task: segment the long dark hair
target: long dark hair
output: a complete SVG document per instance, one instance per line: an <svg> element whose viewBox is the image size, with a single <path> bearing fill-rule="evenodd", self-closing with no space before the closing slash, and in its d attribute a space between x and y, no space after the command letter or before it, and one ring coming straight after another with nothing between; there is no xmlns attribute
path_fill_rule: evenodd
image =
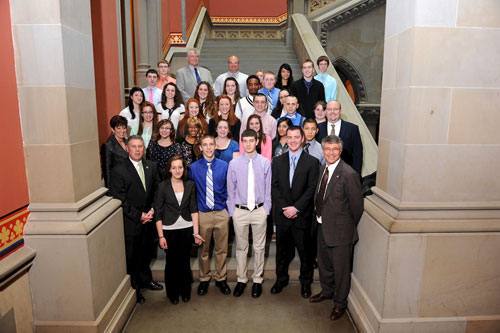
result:
<svg viewBox="0 0 500 333"><path fill-rule="evenodd" d="M232 81L234 82L236 87L235 94L235 104L238 102L241 97L240 92L239 84L236 79L232 77L228 77L224 82L223 94L228 95L226 88L226 84L228 81Z"/></svg>
<svg viewBox="0 0 500 333"><path fill-rule="evenodd" d="M283 85L282 86L282 81L281 70L284 69L285 69L290 72L290 76L287 81L287 86L285 87L289 87L293 81L293 77L292 70L291 66L287 63L283 63L280 67L278 71L277 77L276 88L277 88L281 89Z"/></svg>
<svg viewBox="0 0 500 333"><path fill-rule="evenodd" d="M207 98L204 105L204 108L200 106L200 112L202 114L206 117L208 114L209 118L213 118L214 114L217 112L216 101L215 95L212 87L209 82L205 81L201 81L197 86L195 90L194 98L196 98L200 103L201 106L201 103L200 98L198 92L199 87L203 84L207 86L208 92ZM187 104L186 106L186 112L187 110Z"/></svg>
<svg viewBox="0 0 500 333"><path fill-rule="evenodd" d="M283 122L286 122L289 128L294 125L293 124L290 118L284 117L280 117L277 123L276 139L277 138L279 140L281 138L279 134L278 129L279 125Z"/></svg>
<svg viewBox="0 0 500 333"><path fill-rule="evenodd" d="M142 95L142 103L140 104L144 103L145 99L145 96L143 90L139 87L133 87L130 91L129 96L129 100L128 107L129 111L131 114L131 119L135 119L134 107L132 97L135 92L140 91Z"/></svg>
<svg viewBox="0 0 500 333"><path fill-rule="evenodd" d="M175 89L174 101L174 105L173 109L175 109L179 107L183 102L182 96L176 84L172 82L168 82L163 88L161 98L161 105L164 110L168 109L166 105L167 101L166 92L166 88L169 86L173 86Z"/></svg>

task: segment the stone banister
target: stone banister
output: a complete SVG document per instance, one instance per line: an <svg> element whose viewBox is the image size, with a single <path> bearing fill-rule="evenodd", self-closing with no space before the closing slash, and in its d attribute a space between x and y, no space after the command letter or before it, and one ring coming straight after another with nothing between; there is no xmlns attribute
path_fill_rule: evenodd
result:
<svg viewBox="0 0 500 333"><path fill-rule="evenodd" d="M342 104L342 119L358 125L363 143L363 159L362 176L368 175L376 171L377 167L377 162L378 148L369 130L344 86L341 79L332 65L332 60L326 72L333 76L339 84L338 85L337 99ZM293 39L294 47L299 61L302 62L307 58L311 59L315 63L319 56L327 55L306 17L302 14L292 14Z"/></svg>

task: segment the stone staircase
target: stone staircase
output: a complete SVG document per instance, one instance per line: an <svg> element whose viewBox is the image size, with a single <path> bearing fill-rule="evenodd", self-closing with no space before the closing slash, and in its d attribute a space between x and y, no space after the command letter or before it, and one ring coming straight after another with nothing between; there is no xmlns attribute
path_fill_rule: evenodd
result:
<svg viewBox="0 0 500 333"><path fill-rule="evenodd" d="M269 282L268 287L270 288L272 284L276 279L276 242L267 240L266 243L266 253L264 267L264 280ZM153 275L153 279L156 281L164 281L165 254L163 250L159 249L157 253L157 258L153 259L151 268ZM228 247L227 267L228 281L232 282L236 281L236 254L235 256L236 245L234 241ZM289 275L291 281L297 281L300 273L300 261L298 253L296 251L295 256L289 267ZM195 283L194 288L198 287L197 286L199 271L198 258L193 256L196 252L192 251L191 264L191 268L193 272L193 276ZM252 250L250 245L247 263L248 270L247 275L251 282L251 276L253 272L253 258L251 255ZM215 256L211 254L211 271L215 270ZM319 282L319 274L316 268L314 271L314 280Z"/></svg>
<svg viewBox="0 0 500 333"><path fill-rule="evenodd" d="M298 60L293 46L286 46L284 41L257 40L253 41L233 41L205 40L201 49L200 65L210 70L214 81L218 75L228 71L227 62L228 57L232 55L238 56L240 63L240 71L247 74L254 74L256 70L260 68L272 71L277 74L279 68L283 63L287 63L291 65L293 74L295 80L301 77L301 66Z"/></svg>

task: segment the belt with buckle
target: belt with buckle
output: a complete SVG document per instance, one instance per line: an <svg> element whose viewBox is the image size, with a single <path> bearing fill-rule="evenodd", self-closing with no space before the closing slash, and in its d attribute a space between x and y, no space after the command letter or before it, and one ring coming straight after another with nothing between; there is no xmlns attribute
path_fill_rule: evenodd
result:
<svg viewBox="0 0 500 333"><path fill-rule="evenodd" d="M251 211L248 207L244 205L240 205L236 204L235 207L241 209ZM254 210L264 205L262 204L264 203L259 203L261 204L256 204Z"/></svg>

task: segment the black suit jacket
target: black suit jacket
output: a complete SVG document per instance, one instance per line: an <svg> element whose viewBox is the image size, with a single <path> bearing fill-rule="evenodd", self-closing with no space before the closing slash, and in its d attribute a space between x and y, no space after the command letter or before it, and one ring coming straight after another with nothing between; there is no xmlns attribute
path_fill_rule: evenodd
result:
<svg viewBox="0 0 500 333"><path fill-rule="evenodd" d="M142 160L144 170L146 186L145 191L138 173L132 162L127 158L123 163L113 168L111 172L110 194L115 198L122 201L122 205L124 220L124 228L126 236L134 236L140 234L143 226L149 227L149 225L154 225L154 222L150 222L144 225L140 222L143 211L145 213L149 212L152 206L159 179L156 163L146 160Z"/></svg>
<svg viewBox="0 0 500 333"><path fill-rule="evenodd" d="M351 167L341 160L340 160L328 184L321 212L322 218L322 231L326 245L331 247L352 244L358 240L358 236L356 228L363 213L363 196L359 176ZM321 165L319 172L319 177L323 176L326 165ZM318 192L321 180L319 179L315 192L315 199Z"/></svg>
<svg viewBox="0 0 500 333"><path fill-rule="evenodd" d="M274 158L272 165L272 196L275 207L275 220L277 225L289 226L293 223L296 227L305 228L310 227L313 210L313 199L319 172L319 164L318 160L303 151L297 164L292 181L292 185L290 188L289 177L290 168L289 159L289 152ZM284 216L282 208L292 206L298 209L297 219L289 219Z"/></svg>
<svg viewBox="0 0 500 333"><path fill-rule="evenodd" d="M128 159L128 152L122 148L122 147L118 142L114 134L111 135L106 142L102 144L101 149L101 160L102 174L106 187L109 188L110 184L111 170L116 166L120 164L125 160ZM127 140L125 138L125 144L127 144Z"/></svg>
<svg viewBox="0 0 500 333"><path fill-rule="evenodd" d="M184 181L184 191L180 206L179 204L172 186L171 178L169 178L159 184L154 203L155 215L154 222L161 220L163 225L171 225L175 223L179 217L182 216L184 220L188 221L192 220L191 214L198 212L195 184L192 180L188 180Z"/></svg>
<svg viewBox="0 0 500 333"><path fill-rule="evenodd" d="M341 127L339 135L343 142L343 150L341 155L341 159L346 163L350 165L360 176L363 162L363 147L358 126L352 123L342 120L341 121ZM318 141L320 142L327 135L327 131L328 121L318 124L319 131L318 134Z"/></svg>
<svg viewBox="0 0 500 333"><path fill-rule="evenodd" d="M309 90L307 89L303 77L298 80L293 82L290 89L293 95L297 97L299 105L301 109L300 113L307 118L315 119L314 104L320 101L325 101L325 94L324 85L320 81L313 79L313 82Z"/></svg>

